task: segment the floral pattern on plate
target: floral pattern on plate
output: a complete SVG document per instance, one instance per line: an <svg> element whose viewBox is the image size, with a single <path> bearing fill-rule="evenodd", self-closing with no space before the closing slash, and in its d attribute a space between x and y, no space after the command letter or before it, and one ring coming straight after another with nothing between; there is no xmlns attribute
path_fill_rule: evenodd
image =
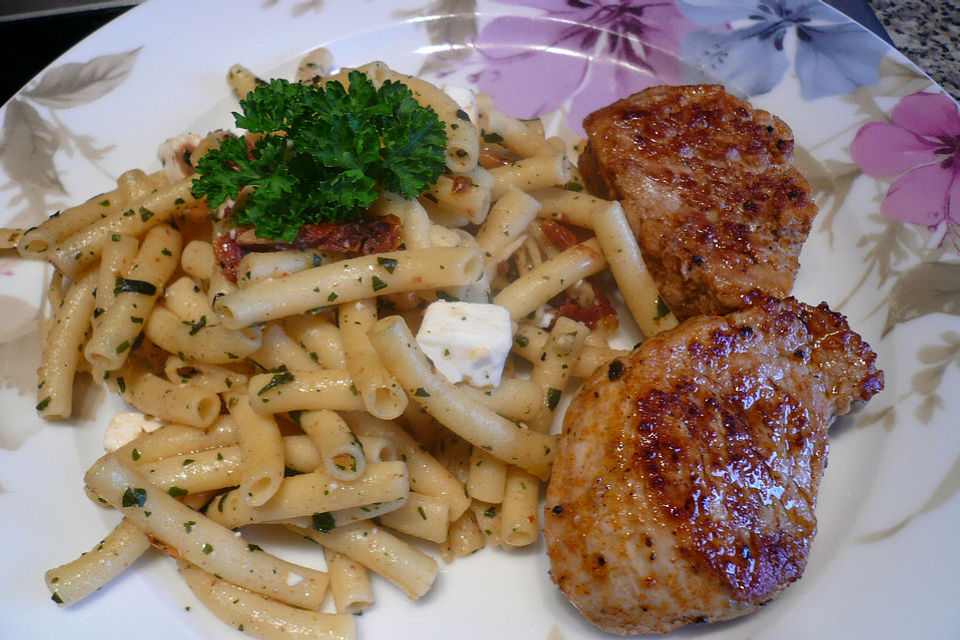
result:
<svg viewBox="0 0 960 640"><path fill-rule="evenodd" d="M677 0L677 6L684 17L701 26L715 28L691 32L685 37L681 50L684 59L700 65L749 95L768 93L781 81L792 64L799 79L802 97L807 100L848 93L858 87L876 84L878 79L877 66L888 50L882 41L854 23L837 20L841 17L818 0L739 0L728 2L712 2L708 0ZM796 37L796 51L792 61L786 45L787 37L792 34Z"/></svg>
<svg viewBox="0 0 960 640"><path fill-rule="evenodd" d="M906 96L893 108L889 122L872 122L860 128L851 146L852 157L868 176L879 179L899 176L891 185L882 201L880 211L886 217L923 226L950 235L954 250L960 249L960 143L960 113L956 104L947 95L924 92L918 92Z"/></svg>
<svg viewBox="0 0 960 640"><path fill-rule="evenodd" d="M494 18L480 32L474 44L482 60L481 69L469 77L479 89L497 95L499 109L523 118L539 117L553 112L569 101L568 126L577 131L584 116L611 101L611 96L626 95L656 84L674 84L682 82L684 75L677 55L683 36L695 27L682 17L673 3L660 0L580 0L563 4L549 0L502 0L506 3L542 10L536 17L506 16Z"/></svg>
<svg viewBox="0 0 960 640"><path fill-rule="evenodd" d="M11 204L24 204L23 210L12 220L19 224L35 224L41 221L50 205L46 200L47 195L65 195L65 190L57 168L56 157L60 154L75 158L75 153L94 165L111 149L112 145L98 146L90 136L74 132L57 117L58 111L90 104L113 90L127 78L133 69L139 49L126 52L102 55L81 63L69 63L49 68L39 78L6 104L0 136L0 165L11 181L21 188L22 200L16 197ZM40 109L47 109L46 118Z"/></svg>

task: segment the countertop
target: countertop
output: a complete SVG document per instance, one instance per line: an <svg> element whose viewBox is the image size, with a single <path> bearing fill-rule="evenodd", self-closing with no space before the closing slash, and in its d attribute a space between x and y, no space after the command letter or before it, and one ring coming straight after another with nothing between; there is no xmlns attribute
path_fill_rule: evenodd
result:
<svg viewBox="0 0 960 640"><path fill-rule="evenodd" d="M0 53L4 60L4 73L0 75L0 105L16 91L76 42L136 4L139 0L29 0L12 0L7 4L0 3ZM826 0L895 46L956 99L960 100L960 5L956 0Z"/></svg>
<svg viewBox="0 0 960 640"><path fill-rule="evenodd" d="M955 0L868 0L871 8L880 20L893 43L898 49L956 99L960 102L960 4Z"/></svg>

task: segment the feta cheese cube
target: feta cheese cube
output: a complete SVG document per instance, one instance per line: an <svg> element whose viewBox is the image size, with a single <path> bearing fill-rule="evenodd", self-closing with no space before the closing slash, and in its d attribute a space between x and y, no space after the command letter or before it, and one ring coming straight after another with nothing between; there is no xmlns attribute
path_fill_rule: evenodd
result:
<svg viewBox="0 0 960 640"><path fill-rule="evenodd" d="M508 309L498 305L478 303L437 301L428 306L416 338L417 342L426 355L432 360L438 371L454 383L462 381L477 387L497 386L500 382L504 365L512 344L512 326Z"/></svg>
<svg viewBox="0 0 960 640"><path fill-rule="evenodd" d="M136 412L124 412L115 415L109 423L104 435L103 446L106 451L112 452L132 441L142 434L152 432L162 427L163 423Z"/></svg>

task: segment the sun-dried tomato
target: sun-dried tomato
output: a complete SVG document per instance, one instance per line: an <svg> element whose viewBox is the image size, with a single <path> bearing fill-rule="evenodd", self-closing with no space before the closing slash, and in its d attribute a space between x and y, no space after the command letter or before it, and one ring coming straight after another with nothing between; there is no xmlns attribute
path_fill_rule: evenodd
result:
<svg viewBox="0 0 960 640"><path fill-rule="evenodd" d="M578 243L577 238L573 231L568 227L555 221L548 219L544 219L540 221L540 227L547 239L558 249L564 250Z"/></svg>
<svg viewBox="0 0 960 640"><path fill-rule="evenodd" d="M234 233L225 233L214 241L214 254L217 262L223 272L225 277L230 281L236 283L237 275L237 266L244 254L243 250L237 241Z"/></svg>
<svg viewBox="0 0 960 640"><path fill-rule="evenodd" d="M366 255L396 250L401 245L400 230L401 220L393 214L377 218L353 222L325 222L317 224L307 224L302 227L292 245L300 249L318 249L340 253L355 253Z"/></svg>
<svg viewBox="0 0 960 640"><path fill-rule="evenodd" d="M557 305L557 316L569 317L586 325L593 331L602 323L608 331L614 331L618 328L619 320L616 311L612 306L607 298L598 287L593 286L594 294L594 304L590 306L585 306L579 303L565 293Z"/></svg>

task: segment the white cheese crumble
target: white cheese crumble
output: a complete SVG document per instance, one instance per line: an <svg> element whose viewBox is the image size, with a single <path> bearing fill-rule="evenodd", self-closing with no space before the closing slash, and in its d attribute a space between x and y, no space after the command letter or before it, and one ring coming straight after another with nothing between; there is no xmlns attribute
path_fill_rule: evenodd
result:
<svg viewBox="0 0 960 640"><path fill-rule="evenodd" d="M136 412L123 412L115 415L108 425L104 435L103 444L105 451L112 452L132 441L142 434L152 432L162 427L163 423Z"/></svg>
<svg viewBox="0 0 960 640"><path fill-rule="evenodd" d="M182 180L193 173L193 169L187 160L187 154L192 153L203 139L197 134L186 134L181 136L170 138L160 145L157 154L162 164L164 172L173 180Z"/></svg>
<svg viewBox="0 0 960 640"><path fill-rule="evenodd" d="M478 112L476 98L474 92L467 88L455 85L443 84L441 90L457 103L460 108L467 114L474 125L478 127Z"/></svg>
<svg viewBox="0 0 960 640"><path fill-rule="evenodd" d="M512 327L509 312L505 307L492 304L437 301L428 306L416 338L418 344L439 371L453 383L464 381L476 387L498 386L500 382L504 365L512 344Z"/></svg>

